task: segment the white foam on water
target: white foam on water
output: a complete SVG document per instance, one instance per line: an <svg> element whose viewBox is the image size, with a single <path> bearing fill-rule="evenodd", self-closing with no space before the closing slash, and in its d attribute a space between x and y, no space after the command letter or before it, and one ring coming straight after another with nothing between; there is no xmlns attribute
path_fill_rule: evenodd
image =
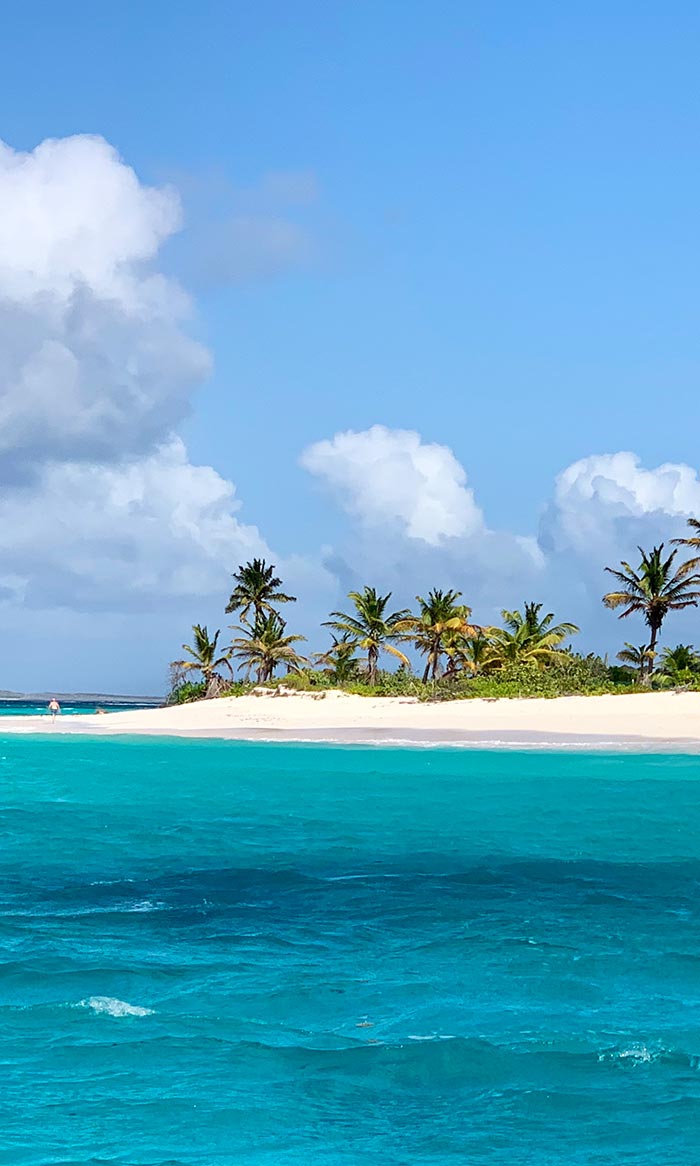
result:
<svg viewBox="0 0 700 1166"><path fill-rule="evenodd" d="M100 996L92 996L80 1002L79 1006L89 1008L97 1013L116 1017L135 1016L142 1017L154 1014L153 1010L126 1002L115 998Z"/></svg>
<svg viewBox="0 0 700 1166"><path fill-rule="evenodd" d="M598 1055L599 1062L612 1061L627 1061L633 1064L647 1064L652 1063L657 1059L658 1053L651 1050L645 1045L639 1044L615 1050L609 1050L602 1052Z"/></svg>
<svg viewBox="0 0 700 1166"><path fill-rule="evenodd" d="M634 1047L623 1049L619 1051L618 1056L621 1059L629 1059L643 1063L651 1063L654 1058L652 1052L645 1046L634 1046Z"/></svg>
<svg viewBox="0 0 700 1166"><path fill-rule="evenodd" d="M458 1039L454 1034L428 1034L424 1035L416 1034L409 1034L408 1039L415 1042L425 1042L448 1041Z"/></svg>

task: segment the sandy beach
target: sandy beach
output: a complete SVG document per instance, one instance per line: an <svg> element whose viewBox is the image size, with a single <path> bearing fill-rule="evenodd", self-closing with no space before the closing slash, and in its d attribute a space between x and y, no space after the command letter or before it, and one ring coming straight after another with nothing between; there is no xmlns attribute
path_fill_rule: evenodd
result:
<svg viewBox="0 0 700 1166"><path fill-rule="evenodd" d="M59 716L54 723L49 716L2 717L0 733L88 734L94 736L137 735L390 744L446 744L499 747L564 747L700 749L700 693L647 693L613 696L577 696L552 699L467 700L429 704L410 698L368 698L332 691L322 694L278 693L219 699L180 706L91 715Z"/></svg>

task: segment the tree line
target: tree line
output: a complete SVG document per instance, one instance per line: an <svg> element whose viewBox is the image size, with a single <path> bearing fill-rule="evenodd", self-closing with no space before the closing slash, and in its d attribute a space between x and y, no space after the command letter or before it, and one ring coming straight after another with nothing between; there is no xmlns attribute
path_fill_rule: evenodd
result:
<svg viewBox="0 0 700 1166"><path fill-rule="evenodd" d="M538 602L526 602L522 609L502 610L502 626L477 625L459 591L434 589L416 598L417 611L391 608L391 592L381 595L373 586L350 592L348 611L333 611L322 626L330 630L331 642L323 652L305 656L300 649L306 638L289 632L283 612L297 597L286 593L273 565L257 558L240 566L233 576L234 586L224 611L237 617L231 642L222 648L220 629L210 636L207 626L194 625L192 644L183 644L184 657L171 665L173 691L181 698L218 695L232 688L236 675L245 683L269 684L281 668L287 676L305 679L312 688L316 684L377 687L384 658L394 662L394 678L410 675L415 683L454 690L460 681L490 680L517 683L517 678L547 673L549 677L578 675L580 684L588 673L592 684L652 683L652 679L700 683L700 658L691 645L680 644L659 654L657 642L668 613L697 605L700 597L700 520L688 519L693 534L673 541L676 548L667 553L663 543L647 552L640 547L641 562L636 569L626 562L604 569L615 578L616 589L603 594L602 602L622 619L640 614L647 633L643 644L626 643L617 655L619 665L611 667L598 657L576 655L568 642L580 629L572 622L560 622ZM408 646L422 658L420 673L413 678ZM684 562L676 563L681 546L692 553ZM198 684L188 683L192 672L202 677Z"/></svg>

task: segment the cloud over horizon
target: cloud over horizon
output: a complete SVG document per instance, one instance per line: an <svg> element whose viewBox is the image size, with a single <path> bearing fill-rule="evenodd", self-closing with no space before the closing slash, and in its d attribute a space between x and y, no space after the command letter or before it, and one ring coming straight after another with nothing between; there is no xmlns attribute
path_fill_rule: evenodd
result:
<svg viewBox="0 0 700 1166"><path fill-rule="evenodd" d="M182 289L150 266L164 240L180 226L180 207L175 192L144 187L111 146L99 137L80 136L46 141L27 154L0 144L0 478L5 482L34 472L44 461L70 459L105 461L147 451L170 432L188 412L190 396L210 371L210 354L185 331L192 307Z"/></svg>
<svg viewBox="0 0 700 1166"><path fill-rule="evenodd" d="M212 594L226 585L227 574L242 556L270 552L256 527L239 522L235 488L211 467L191 465L183 441L174 433L211 366L210 354L187 332L193 309L182 288L154 267L160 247L182 222L179 200L174 190L146 187L106 141L93 135L43 141L33 152L22 153L0 143L0 501L0 542L4 567L0 598L36 610L46 607L93 611L135 611Z"/></svg>
<svg viewBox="0 0 700 1166"><path fill-rule="evenodd" d="M467 473L447 446L426 442L414 431L388 428L378 424L363 432L347 431L311 445L301 454L300 464L312 474L324 480L339 498L342 506L363 525L372 528L397 526L406 536L436 546L448 538L469 536L483 529L483 516L467 483Z"/></svg>
<svg viewBox="0 0 700 1166"><path fill-rule="evenodd" d="M519 604L531 596L555 607L560 617L577 621L582 627L581 646L599 648L624 637L600 602L607 583L602 569L626 557L636 561L638 544L649 545L682 534L687 516L700 514L700 477L688 465L669 463L647 470L631 452L596 455L572 463L555 478L552 495L544 507L537 534L491 530L460 463L448 446L425 443L417 432L375 426L362 432L345 432L306 448L300 463L332 492L355 523L350 543L328 552L327 563L346 584L356 586L369 574L406 601L406 585L419 592L431 586L459 588L483 621L496 619L501 608Z"/></svg>
<svg viewBox="0 0 700 1166"><path fill-rule="evenodd" d="M110 145L98 136L80 136L44 142L28 154L0 144L0 622L17 658L39 654L49 627L56 659L77 672L85 669L92 638L131 638L136 652L148 626L152 653L164 653L145 674L162 677L164 661L195 619L227 622L223 614L230 574L241 560L260 554L275 562L300 600L292 616L297 626L310 633L349 588L369 583L394 591L401 605L432 586L458 588L484 622L529 597L540 599L584 628L580 646L601 648L634 635L602 609L603 566L636 554L636 547L681 533L688 515L700 516L700 477L689 465L670 463L647 469L631 451L592 455L566 466L555 480L535 531L494 530L463 465L451 446L426 440L416 430L379 425L334 434L303 449L299 462L350 518L350 534L338 542L319 532L318 550L304 556L275 552L255 523L244 520L234 485L209 465L193 465L177 430L211 367L210 353L192 336L193 306L181 286L158 269L162 247L180 227L182 211L175 191L146 186ZM268 211L282 196L301 205L315 197L313 177L280 174L263 184ZM245 268L247 244L264 268L264 243L247 227L226 259ZM83 627L83 655L73 658L77 623ZM20 609L33 613L31 621L18 619Z"/></svg>
<svg viewBox="0 0 700 1166"><path fill-rule="evenodd" d="M225 593L230 573L239 562L256 555L271 555L257 527L241 523L236 516L240 506L234 487L211 467L191 465L183 442L175 436L146 456L117 464L53 463L44 468L38 481L23 485L0 496L0 558L13 566L14 590L29 608L56 606L85 610L159 610L187 599L204 603Z"/></svg>

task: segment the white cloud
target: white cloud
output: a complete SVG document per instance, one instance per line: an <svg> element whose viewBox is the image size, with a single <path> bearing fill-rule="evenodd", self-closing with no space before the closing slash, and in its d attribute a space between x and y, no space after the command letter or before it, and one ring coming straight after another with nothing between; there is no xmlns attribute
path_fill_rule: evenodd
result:
<svg viewBox="0 0 700 1166"><path fill-rule="evenodd" d="M210 356L188 333L190 302L178 284L155 269L161 245L180 227L181 209L174 191L146 187L109 144L97 136L46 141L27 154L0 145L0 625L19 662L5 683L41 686L44 663L61 683L94 687L101 672L108 687L160 689L165 664L195 619L226 624L223 609L234 567L254 554L276 559L256 527L241 522L234 486L210 467L192 465L174 429L188 409L191 394L209 371ZM254 215L234 231L243 269L261 249L272 264L281 251L293 252L299 241L271 216L272 237L257 229ZM314 197L309 175L286 184L278 175L265 190L268 203L283 196L302 202ZM290 577L305 578L305 564L291 561ZM317 589L335 585L321 572L313 572ZM95 651L95 643L110 645L104 663Z"/></svg>
<svg viewBox="0 0 700 1166"><path fill-rule="evenodd" d="M545 579L560 608L583 627L581 643L605 652L621 640L643 636L641 622L632 618L619 625L616 616L605 609L600 600L612 581L603 568L617 566L622 559L638 565L640 545L646 549L686 533L685 518L700 515L700 480L695 469L685 464L667 463L647 470L633 452L621 452L590 456L572 463L557 476L552 497L542 516L538 539L545 558ZM692 610L671 616L665 625L666 642L697 638L698 614Z"/></svg>
<svg viewBox="0 0 700 1166"><path fill-rule="evenodd" d="M436 547L447 539L469 536L483 529L483 517L466 482L465 471L448 447L423 441L418 433L408 430L392 430L380 425L361 432L348 431L309 446L301 456L301 465L310 472L325 481L336 493L345 509L368 528L396 528L408 537Z"/></svg>
<svg viewBox="0 0 700 1166"><path fill-rule="evenodd" d="M302 453L301 465L333 491L355 523L349 543L310 557L279 560L256 527L242 522L234 487L209 466L192 466L175 430L209 367L209 354L188 335L190 303L178 285L155 270L159 249L180 225L180 205L173 191L147 188L102 138L80 137L45 142L28 154L0 145L0 624L16 654L43 656L46 635L53 635L53 665L60 672L67 651L76 676L88 665L95 685L94 642L99 637L128 676L131 657L147 643L151 664L137 667L133 687L159 687L163 663L196 619L221 623L231 570L256 553L277 561L289 587L299 596L294 622L309 633L340 600L339 590L367 582L392 589L401 605L431 586L459 588L484 622L526 598L541 598L564 618L574 618L587 630L581 645L609 646L615 620L599 603L605 584L603 566L635 554L635 548L682 532L686 515L700 516L700 477L690 466L669 464L646 470L632 453L597 455L577 461L559 474L536 536L491 530L453 450L410 431L376 426L361 432L348 431L311 445ZM229 231L222 279L274 272L302 259L309 236L280 212L279 200L310 202L315 194L312 176L278 176L219 216L217 230ZM30 622L16 617L21 604L33 613Z"/></svg>
<svg viewBox="0 0 700 1166"><path fill-rule="evenodd" d="M558 475L552 499L543 517L540 534L541 545L549 552L571 551L582 556L619 547L620 554L625 553L639 541L666 538L678 532L686 515L700 515L700 480L696 471L688 465L667 463L653 469L645 469L637 456L630 452L619 452L613 454L593 455L575 462Z"/></svg>
<svg viewBox="0 0 700 1166"><path fill-rule="evenodd" d="M631 452L592 456L569 465L556 479L553 495L543 514L538 537L491 530L466 483L466 473L449 448L424 443L417 433L377 426L363 433L338 434L305 450L301 464L331 487L357 523L348 543L328 552L326 561L346 589L368 582L391 589L402 603L431 586L459 588L483 623L498 617L499 609L520 604L526 599L537 599L582 627L581 647L607 649L619 634L614 618L600 603L607 584L603 568L628 557L636 561L638 543L647 546L683 533L687 514L700 515L700 477L688 465L670 464L647 470Z"/></svg>
<svg viewBox="0 0 700 1166"><path fill-rule="evenodd" d="M209 370L209 354L183 331L190 304L177 284L149 270L160 244L179 226L180 206L174 192L146 187L103 139L83 136L46 141L29 153L19 153L0 142L0 479L11 480L49 459L104 460L142 452L162 440L187 411L190 395Z"/></svg>
<svg viewBox="0 0 700 1166"><path fill-rule="evenodd" d="M417 432L376 426L366 431L340 433L305 450L300 464L328 485L357 524L348 544L326 551L326 566L335 573L344 591L367 583L391 590L399 605L411 603L415 595L434 587L459 589L484 623L497 618L500 608L521 602L531 588L538 587L544 559L534 538L490 530L467 482L466 472L448 446L425 442Z"/></svg>
<svg viewBox="0 0 700 1166"><path fill-rule="evenodd" d="M78 286L87 286L102 298L133 304L140 303L139 280L132 265L152 258L165 238L180 226L179 202L173 191L146 188L107 142L96 136L76 136L63 139L47 139L30 153L21 153L0 142L0 288L4 297L24 302L43 292L66 301Z"/></svg>
<svg viewBox="0 0 700 1166"><path fill-rule="evenodd" d="M255 554L271 554L257 528L240 522L234 487L210 467L190 465L183 443L175 437L146 457L116 465L90 465L83 463L56 463L44 468L38 480L6 490L0 498L0 557L12 567L12 591L21 593L28 607L65 606L82 610L96 608L117 609L160 606L174 600L218 594L223 603L230 573L239 562Z"/></svg>
<svg viewBox="0 0 700 1166"><path fill-rule="evenodd" d="M226 592L229 572L248 554L270 553L256 528L239 522L234 487L210 467L190 465L184 445L172 430L188 408L190 396L209 368L209 354L185 332L190 303L178 285L153 268L161 244L180 226L180 204L174 191L148 188L102 138L82 136L44 142L31 152L21 154L0 142L0 481L0 544L3 566L0 594L5 606L20 602L32 608L143 610Z"/></svg>

